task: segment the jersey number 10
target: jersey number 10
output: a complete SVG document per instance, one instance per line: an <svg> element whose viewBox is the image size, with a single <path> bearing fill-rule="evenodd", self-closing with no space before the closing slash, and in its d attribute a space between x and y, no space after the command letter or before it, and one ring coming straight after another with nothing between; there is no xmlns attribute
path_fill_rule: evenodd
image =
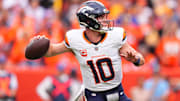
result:
<svg viewBox="0 0 180 101"><path fill-rule="evenodd" d="M96 62L96 67L94 64L92 60L87 61L87 63L90 67L92 72L93 72L94 78L96 83L100 83L100 82L97 72L95 68L97 67L98 70L101 78L104 82L106 82L113 79L115 74L113 69L112 62L110 58L101 58L103 59L98 59ZM101 64L106 63L109 70L110 74L109 76L106 76L104 70L103 69L103 65Z"/></svg>

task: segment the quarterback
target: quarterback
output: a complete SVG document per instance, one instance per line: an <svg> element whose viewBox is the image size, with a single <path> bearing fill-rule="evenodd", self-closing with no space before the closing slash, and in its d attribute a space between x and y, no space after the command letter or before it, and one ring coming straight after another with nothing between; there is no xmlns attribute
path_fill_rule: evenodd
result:
<svg viewBox="0 0 180 101"><path fill-rule="evenodd" d="M97 1L86 1L80 7L77 12L77 15L80 25L85 27L81 29L73 29L67 32L64 41L60 43L56 44L50 43L49 49L45 55L48 57L60 54L66 52L73 52L78 60L81 67L81 71L83 78L85 100L88 101L132 101L123 93L123 88L121 83L122 79L122 74L121 57L122 57L138 66L142 65L144 64L144 60L143 56L130 46L126 41L127 40L126 33L124 29L120 27L112 27L112 21L107 19L109 12L105 6L101 3ZM37 36L32 39L35 40L44 36Z"/></svg>

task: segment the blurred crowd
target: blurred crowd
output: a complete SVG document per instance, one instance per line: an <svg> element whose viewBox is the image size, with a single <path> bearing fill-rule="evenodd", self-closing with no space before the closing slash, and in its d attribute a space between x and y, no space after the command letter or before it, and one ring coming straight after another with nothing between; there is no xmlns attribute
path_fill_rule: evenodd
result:
<svg viewBox="0 0 180 101"><path fill-rule="evenodd" d="M9 66L10 65L17 65L21 67L34 66L42 66L46 65L55 66L60 59L59 56L51 58L44 58L37 60L33 61L29 61L24 57L25 48L29 42L32 37L39 34L41 35L45 35L49 38L50 38L52 42L59 42L63 40L65 32L69 29L72 28L72 22L74 23L73 19L74 20L73 16L75 13L76 8L77 8L80 1L78 0L70 1L64 0L0 0L0 44L1 52L5 53L6 58L7 57ZM67 61L64 58L63 61Z"/></svg>
<svg viewBox="0 0 180 101"><path fill-rule="evenodd" d="M43 58L36 60L30 61L25 58L24 55L26 45L27 45L32 37L36 35L46 35L51 41L55 43L63 41L66 31L76 28L80 28L76 16L76 11L82 2L87 0L0 0L0 54L3 54L7 61L7 65L11 67L13 66L34 68L43 66L47 66L54 67L60 62L67 63L69 67L73 67L79 66L75 58L71 53L67 53L60 55L48 58ZM127 33L128 41L132 46L143 54L145 58L146 62L145 66L154 72L158 71L160 67L176 68L180 68L180 0L98 0L105 4L105 6L111 11L109 18L114 20L114 26L123 27ZM129 64L127 61L123 60L125 65Z"/></svg>
<svg viewBox="0 0 180 101"><path fill-rule="evenodd" d="M0 0L0 51L4 53L8 60L8 63L12 65L25 66L40 66L49 65L51 66L57 64L58 61L62 61L62 56L58 56L50 58L44 58L34 61L28 61L24 56L25 48L31 38L36 35L40 34L46 35L53 42L58 42L63 41L65 34L67 30L75 28L80 28L76 16L76 11L83 0ZM111 13L110 12L109 18L114 20L114 26L119 26L125 28L127 32L128 38L128 42L135 48L141 52L145 56L147 65L149 63L154 65L154 63L160 63L160 65L171 67L176 67L180 66L180 61L179 57L180 49L180 28L179 30L180 22L180 6L177 6L180 4L180 0L98 0L104 3ZM67 61L75 61L74 56L72 59L67 58L66 62ZM69 54L71 58L71 54Z"/></svg>
<svg viewBox="0 0 180 101"><path fill-rule="evenodd" d="M40 34L46 35L53 42L58 42L62 41L67 30L75 28L79 28L78 22L76 16L76 11L83 0L0 0L0 42L1 52L5 53L6 57L8 58L8 62L12 65L16 65L20 66L25 65L33 66L44 65L55 65L61 58L53 57L53 59L45 58L35 61L29 61L25 59L24 54L25 48L30 39L34 36ZM180 28L179 30L180 22L180 5L179 7L180 1L178 0L99 0L103 2L110 11L109 18L114 20L114 26L119 26L125 28L128 34L128 41L133 47L142 52L146 59L146 63L151 63L157 60L161 65L173 67L180 66L180 61L179 57L180 49Z"/></svg>

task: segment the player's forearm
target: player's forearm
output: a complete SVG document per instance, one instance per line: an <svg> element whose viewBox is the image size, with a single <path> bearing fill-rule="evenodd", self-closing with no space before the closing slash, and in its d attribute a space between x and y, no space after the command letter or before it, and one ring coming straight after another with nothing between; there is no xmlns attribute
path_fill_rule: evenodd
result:
<svg viewBox="0 0 180 101"><path fill-rule="evenodd" d="M46 54L45 53L45 57L49 57L53 56L53 47L51 43L49 47L49 48Z"/></svg>
<svg viewBox="0 0 180 101"><path fill-rule="evenodd" d="M124 57L125 59L133 63L137 66L140 66L144 64L145 60L143 56L133 48L127 43L125 43L120 49L120 56Z"/></svg>
<svg viewBox="0 0 180 101"><path fill-rule="evenodd" d="M134 48L130 47L129 50L132 54L133 57L131 59L129 59L130 62L132 62L134 65L139 66L143 65L145 63L145 59L144 59L143 55L135 50ZM128 59L127 60L128 60Z"/></svg>
<svg viewBox="0 0 180 101"><path fill-rule="evenodd" d="M53 44L50 44L50 46L46 54L45 53L45 57L49 57L54 56L58 54L61 54L63 52L58 52L58 50L56 49L58 49L57 45ZM59 48L59 50L60 50L60 49Z"/></svg>
<svg viewBox="0 0 180 101"><path fill-rule="evenodd" d="M66 48L66 47L63 42L61 43L55 44L51 43L49 48L46 54L44 55L47 57L49 57L57 55L62 53L72 51L70 49Z"/></svg>
<svg viewBox="0 0 180 101"><path fill-rule="evenodd" d="M140 53L136 52L132 53L133 56L131 57L124 57L125 59L133 63L134 65L139 66L143 65L145 63L145 59L144 58Z"/></svg>

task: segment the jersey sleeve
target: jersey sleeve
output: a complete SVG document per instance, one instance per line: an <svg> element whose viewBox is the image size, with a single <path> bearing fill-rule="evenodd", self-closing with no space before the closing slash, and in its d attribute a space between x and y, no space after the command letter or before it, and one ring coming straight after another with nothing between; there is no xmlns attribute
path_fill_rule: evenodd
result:
<svg viewBox="0 0 180 101"><path fill-rule="evenodd" d="M67 32L66 32L64 40L65 45L67 48L71 48L71 43L70 45L71 41L70 43L71 38L70 35L71 32L69 31Z"/></svg>
<svg viewBox="0 0 180 101"><path fill-rule="evenodd" d="M81 39L80 41L81 38L79 37L82 37L82 34L84 30L82 29L73 29L68 31L67 31L65 35L64 43L66 47L72 49L73 50L80 46L81 46Z"/></svg>
<svg viewBox="0 0 180 101"><path fill-rule="evenodd" d="M70 48L70 46L69 41L67 36L65 34L64 42L66 47L69 48Z"/></svg>
<svg viewBox="0 0 180 101"><path fill-rule="evenodd" d="M124 29L123 32L121 39L120 37L122 45L125 43L126 43L127 38L126 31Z"/></svg>

